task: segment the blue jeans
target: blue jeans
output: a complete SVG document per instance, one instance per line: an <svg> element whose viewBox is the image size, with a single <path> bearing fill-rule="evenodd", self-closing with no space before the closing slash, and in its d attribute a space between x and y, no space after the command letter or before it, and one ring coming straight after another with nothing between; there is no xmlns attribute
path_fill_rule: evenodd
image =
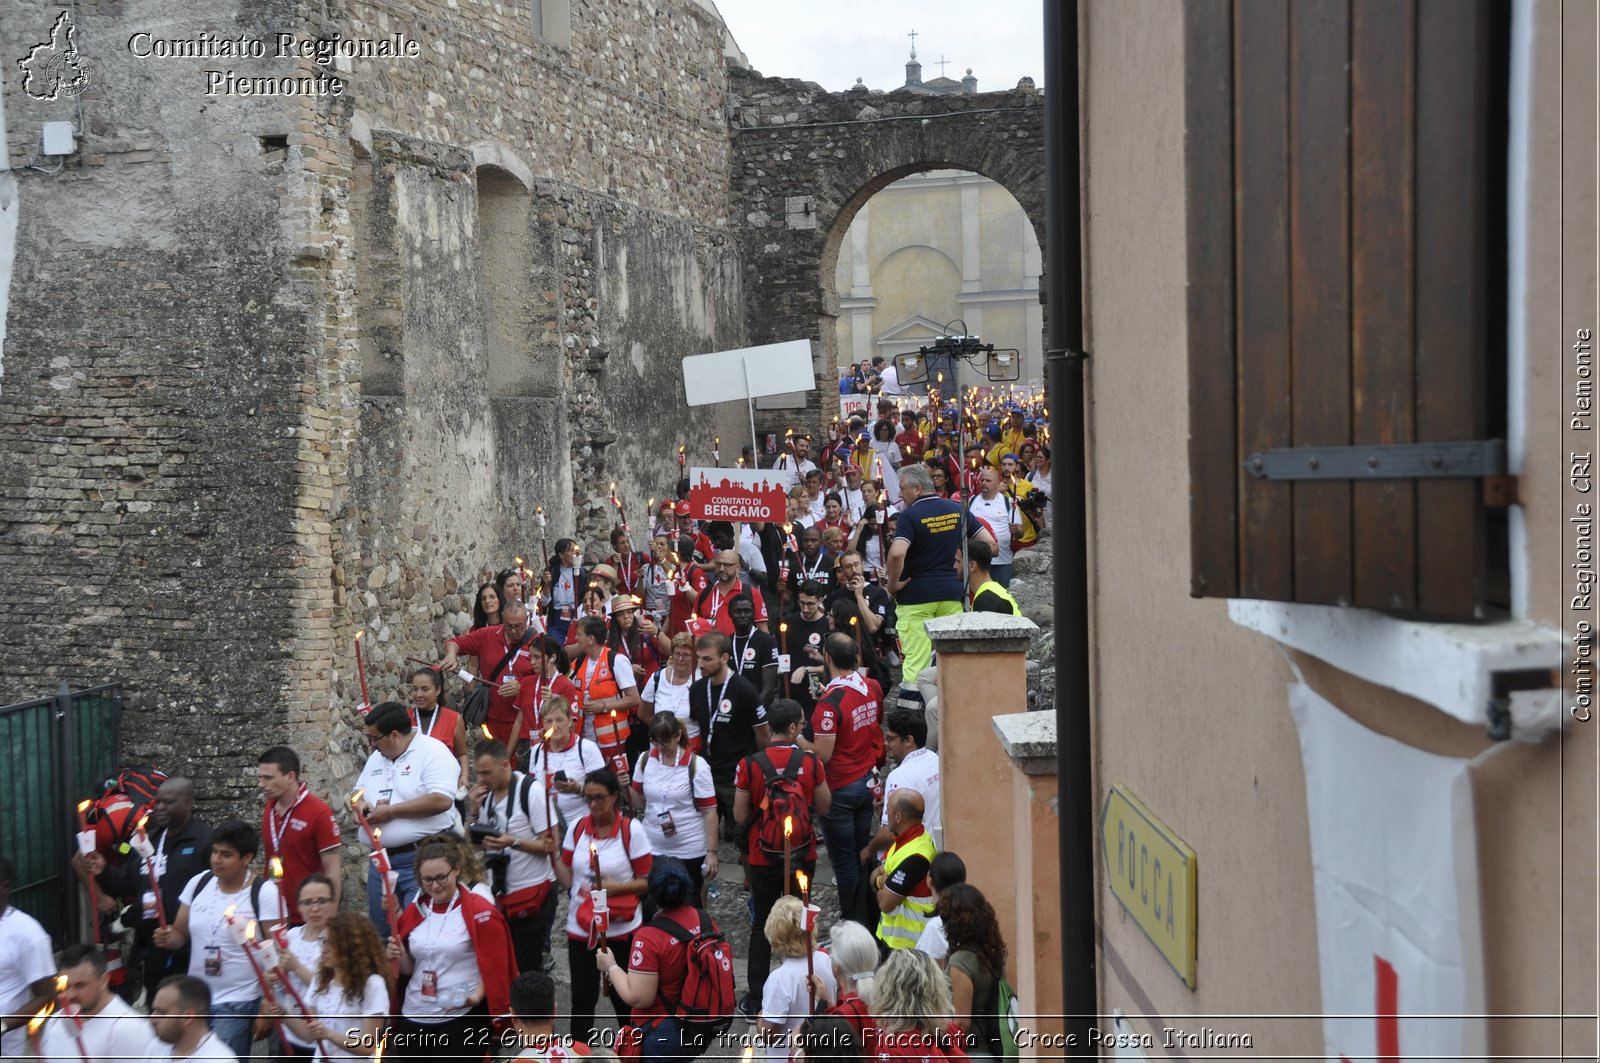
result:
<svg viewBox="0 0 1600 1063"><path fill-rule="evenodd" d="M641 1058L652 1063L685 1063L700 1054L693 1047L684 1045L681 1025L675 1017L666 1017L659 1020L642 1035L640 1046Z"/></svg>
<svg viewBox="0 0 1600 1063"><path fill-rule="evenodd" d="M853 898L861 873L860 853L873 836L873 799L867 776L832 791L831 808L821 821L825 844L836 875L841 905L847 908Z"/></svg>
<svg viewBox="0 0 1600 1063"><path fill-rule="evenodd" d="M248 1059L250 1053L254 1021L261 1009L262 999L257 998L248 1001L212 1004L211 1028L218 1038L224 1042L240 1060Z"/></svg>
<svg viewBox="0 0 1600 1063"><path fill-rule="evenodd" d="M395 889L397 913L403 910L415 896L418 890L414 867L415 849L406 853L389 853L390 865L397 874L397 881ZM386 941L390 934L384 902L383 887L375 867L369 859L368 865L367 892L369 918L378 929L380 937Z"/></svg>
<svg viewBox="0 0 1600 1063"><path fill-rule="evenodd" d="M1014 565L1009 563L1004 565L998 564L992 564L990 568L991 577L1003 587L1009 588L1013 575Z"/></svg>

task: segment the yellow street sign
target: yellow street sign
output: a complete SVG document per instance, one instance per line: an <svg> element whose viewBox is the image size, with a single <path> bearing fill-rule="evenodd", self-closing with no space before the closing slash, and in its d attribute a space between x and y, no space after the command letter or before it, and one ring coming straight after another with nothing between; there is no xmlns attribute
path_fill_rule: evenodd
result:
<svg viewBox="0 0 1600 1063"><path fill-rule="evenodd" d="M1101 840L1112 892L1190 989L1195 988L1197 883L1196 854L1123 786L1116 785L1108 792L1100 820Z"/></svg>

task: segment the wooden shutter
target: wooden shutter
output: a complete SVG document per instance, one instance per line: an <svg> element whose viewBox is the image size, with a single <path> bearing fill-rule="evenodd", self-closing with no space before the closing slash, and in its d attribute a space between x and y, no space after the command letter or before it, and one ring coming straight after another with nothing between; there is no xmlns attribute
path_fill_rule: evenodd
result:
<svg viewBox="0 0 1600 1063"><path fill-rule="evenodd" d="M1185 0L1186 177L1193 594L1360 606L1451 618L1473 617L1484 603L1486 521L1479 479L1269 480L1247 474L1246 457L1275 448L1484 440L1485 426L1486 262L1488 146L1489 0Z"/></svg>

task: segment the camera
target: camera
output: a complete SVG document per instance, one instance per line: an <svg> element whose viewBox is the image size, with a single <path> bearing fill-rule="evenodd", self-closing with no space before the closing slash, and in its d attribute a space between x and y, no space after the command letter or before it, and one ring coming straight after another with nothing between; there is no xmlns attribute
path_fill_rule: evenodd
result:
<svg viewBox="0 0 1600 1063"><path fill-rule="evenodd" d="M1018 500L1018 506L1031 518L1037 518L1042 515L1049 504L1049 496L1041 490L1035 489Z"/></svg>

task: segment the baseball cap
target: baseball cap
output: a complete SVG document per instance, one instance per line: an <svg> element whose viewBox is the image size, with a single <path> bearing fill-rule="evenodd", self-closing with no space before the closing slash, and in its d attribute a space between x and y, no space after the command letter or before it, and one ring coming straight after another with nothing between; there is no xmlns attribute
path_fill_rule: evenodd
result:
<svg viewBox="0 0 1600 1063"><path fill-rule="evenodd" d="M676 504L675 511L678 516L690 516L691 508L687 500L681 500Z"/></svg>

